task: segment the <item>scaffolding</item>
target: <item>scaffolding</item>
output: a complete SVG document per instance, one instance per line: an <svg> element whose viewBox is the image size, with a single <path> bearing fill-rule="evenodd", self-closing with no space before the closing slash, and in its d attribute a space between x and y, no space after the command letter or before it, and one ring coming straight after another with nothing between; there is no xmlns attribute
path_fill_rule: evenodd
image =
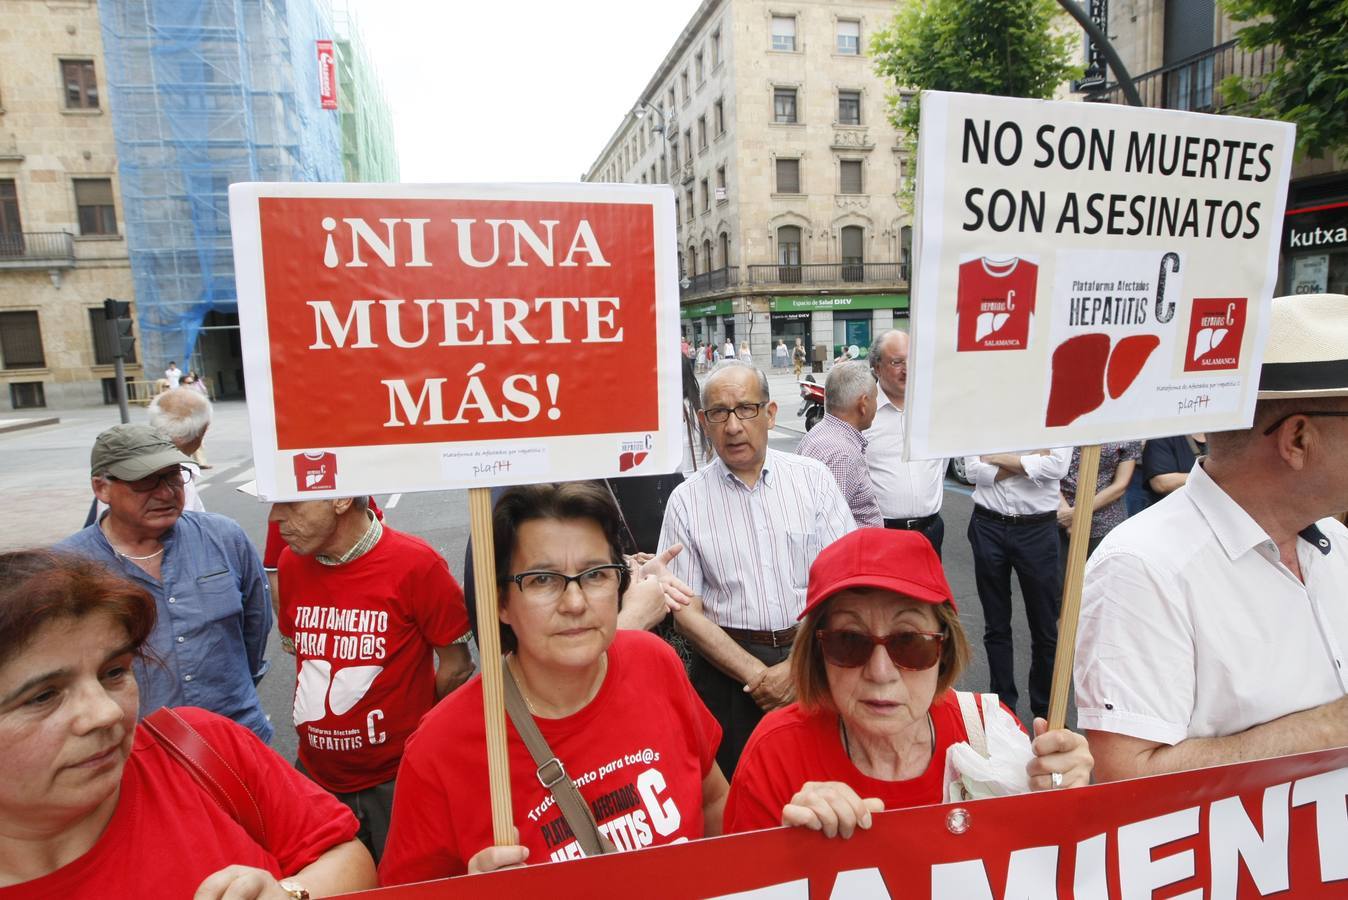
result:
<svg viewBox="0 0 1348 900"><path fill-rule="evenodd" d="M146 375L156 378L169 360L190 360L204 319L212 312L236 313L237 303L228 212L228 184L243 181L339 181L343 179L342 135L339 114L321 108L315 41L333 38L332 11L326 0L99 0L109 99L118 154L123 211Z"/></svg>
<svg viewBox="0 0 1348 900"><path fill-rule="evenodd" d="M334 9L339 89L338 94L341 117L344 175L348 182L398 182L399 178L392 116L381 81L366 52L357 20L345 0L334 0Z"/></svg>

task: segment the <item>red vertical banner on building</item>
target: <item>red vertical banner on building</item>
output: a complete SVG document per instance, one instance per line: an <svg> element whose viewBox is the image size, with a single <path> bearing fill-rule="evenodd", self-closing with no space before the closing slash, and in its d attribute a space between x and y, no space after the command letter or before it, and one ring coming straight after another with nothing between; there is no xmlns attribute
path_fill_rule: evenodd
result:
<svg viewBox="0 0 1348 900"><path fill-rule="evenodd" d="M323 109L334 110L338 109L335 55L332 40L320 40L316 42L318 64L320 101Z"/></svg>

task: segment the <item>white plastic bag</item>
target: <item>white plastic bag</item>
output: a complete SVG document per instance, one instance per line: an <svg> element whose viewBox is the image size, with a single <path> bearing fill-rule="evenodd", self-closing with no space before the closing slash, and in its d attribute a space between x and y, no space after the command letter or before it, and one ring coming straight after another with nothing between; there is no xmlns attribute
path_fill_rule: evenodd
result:
<svg viewBox="0 0 1348 900"><path fill-rule="evenodd" d="M976 701L974 695L964 692L957 692L970 740L951 745L947 752L944 777L944 802L955 802L1028 793L1030 788L1027 766L1034 756L1029 738L1012 715L1002 707L995 694L982 694ZM982 705L982 717L978 713L978 700Z"/></svg>

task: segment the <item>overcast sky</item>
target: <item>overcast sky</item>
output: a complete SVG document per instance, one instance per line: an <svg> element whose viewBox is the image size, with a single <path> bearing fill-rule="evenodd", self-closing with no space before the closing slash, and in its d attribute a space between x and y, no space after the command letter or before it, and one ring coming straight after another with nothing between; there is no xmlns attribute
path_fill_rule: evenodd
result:
<svg viewBox="0 0 1348 900"><path fill-rule="evenodd" d="M403 182L488 181L577 181L603 148L700 3L695 0L349 0L392 107Z"/></svg>

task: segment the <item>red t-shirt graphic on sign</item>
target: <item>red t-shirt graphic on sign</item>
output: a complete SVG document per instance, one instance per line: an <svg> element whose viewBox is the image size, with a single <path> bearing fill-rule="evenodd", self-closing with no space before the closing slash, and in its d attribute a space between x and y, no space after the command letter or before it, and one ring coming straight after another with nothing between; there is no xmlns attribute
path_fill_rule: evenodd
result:
<svg viewBox="0 0 1348 900"><path fill-rule="evenodd" d="M1246 298L1195 298L1191 310L1189 331L1184 364L1184 371L1234 370L1239 368L1241 347L1245 322Z"/></svg>
<svg viewBox="0 0 1348 900"><path fill-rule="evenodd" d="M1018 350L1027 348L1030 322L1034 312L1038 269L1036 264L1014 257L1008 260L998 261L982 258L969 261L959 267L957 310L957 351Z"/></svg>
<svg viewBox="0 0 1348 900"><path fill-rule="evenodd" d="M333 566L284 550L279 561L281 608L278 621L281 632L294 641L297 677L293 711L300 760L316 782L334 792L354 792L394 779L405 743L423 714L436 705L433 648L449 645L469 629L462 592L439 553L423 540L385 527L376 547L349 563Z"/></svg>
<svg viewBox="0 0 1348 900"><path fill-rule="evenodd" d="M326 452L322 453L298 453L293 460L297 489L304 491L335 490L337 466L335 453Z"/></svg>

